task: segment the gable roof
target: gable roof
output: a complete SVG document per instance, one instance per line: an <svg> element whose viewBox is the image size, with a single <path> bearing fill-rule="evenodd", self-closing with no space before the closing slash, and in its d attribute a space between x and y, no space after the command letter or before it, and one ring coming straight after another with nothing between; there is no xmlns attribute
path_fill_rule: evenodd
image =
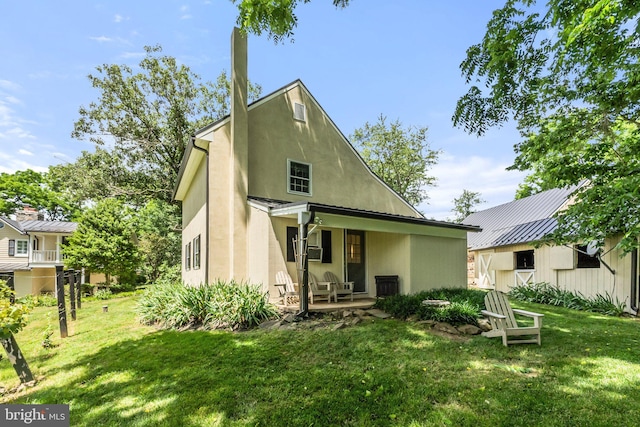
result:
<svg viewBox="0 0 640 427"><path fill-rule="evenodd" d="M469 249L474 250L532 242L536 241L555 230L557 223L552 216L566 204L569 198L581 185L575 185L565 188L548 190L531 196L471 214L464 220L462 224L476 225L482 228L482 233L468 233L468 243Z"/></svg>
<svg viewBox="0 0 640 427"><path fill-rule="evenodd" d="M313 95L300 79L297 79L292 82L254 101L247 106L249 111L289 91L294 87L300 86L304 91L322 112L332 126L342 138L344 142L356 156L364 166L369 173L389 191L394 194L418 216L424 219L424 215L376 174L364 160L358 151L354 147ZM189 172L188 169L194 167L200 160L207 148L195 146L195 136L193 142L187 145L181 163L172 197L176 200L180 200L184 196L183 192L182 181L184 177L193 177L193 171ZM202 135L203 133L212 132L230 121L230 114L196 131L195 135Z"/></svg>
<svg viewBox="0 0 640 427"><path fill-rule="evenodd" d="M77 227L77 223L65 221L47 221L37 220L17 221L4 217L0 217L0 220L13 228L22 234L27 234L30 232L39 232L62 233L73 233Z"/></svg>

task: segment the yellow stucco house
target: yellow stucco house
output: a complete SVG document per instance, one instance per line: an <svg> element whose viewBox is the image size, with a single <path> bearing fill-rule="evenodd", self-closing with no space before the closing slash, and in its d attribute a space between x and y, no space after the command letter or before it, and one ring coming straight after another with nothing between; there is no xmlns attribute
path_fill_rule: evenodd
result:
<svg viewBox="0 0 640 427"><path fill-rule="evenodd" d="M467 231L477 231L479 227L428 220L373 173L301 81L297 80L247 106L247 40L235 29L232 38L232 95L230 115L198 131L185 152L173 197L183 203L183 255L182 276L185 283L195 285L220 279L260 283L273 298L279 294L275 286L276 272L284 270L301 283L306 283L306 274L298 275L293 240L300 236L307 239L309 250L305 259L308 271L320 278L329 270L340 278L355 282L355 298L377 296L375 276L398 276L398 292L407 294L433 288L466 286Z"/></svg>
<svg viewBox="0 0 640 427"><path fill-rule="evenodd" d="M27 209L16 213L16 220L0 216L0 279L5 280L13 286L18 298L29 294L38 295L44 292L54 292L56 281L56 266L63 266L63 259L61 251L61 242L75 231L77 224L73 222L59 221L43 221L38 216L38 212L32 209Z"/></svg>

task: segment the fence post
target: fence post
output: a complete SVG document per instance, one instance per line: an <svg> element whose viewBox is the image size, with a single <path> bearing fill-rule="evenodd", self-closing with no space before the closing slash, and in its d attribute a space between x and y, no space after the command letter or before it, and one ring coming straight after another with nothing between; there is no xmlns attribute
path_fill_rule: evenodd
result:
<svg viewBox="0 0 640 427"><path fill-rule="evenodd" d="M56 266L56 291L58 304L58 308L60 331L61 338L66 338L68 334L66 316L65 300L64 293L64 275L63 266Z"/></svg>
<svg viewBox="0 0 640 427"><path fill-rule="evenodd" d="M69 271L68 269L69 284L70 292L70 304L71 316L72 320L76 321L76 308L75 285L75 274L74 269L70 269Z"/></svg>

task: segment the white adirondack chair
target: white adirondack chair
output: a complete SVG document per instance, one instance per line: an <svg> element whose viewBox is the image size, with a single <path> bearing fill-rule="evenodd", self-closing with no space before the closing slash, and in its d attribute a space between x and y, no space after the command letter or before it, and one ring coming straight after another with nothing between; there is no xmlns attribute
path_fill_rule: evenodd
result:
<svg viewBox="0 0 640 427"><path fill-rule="evenodd" d="M276 273L276 282L275 286L278 288L283 305L286 306L299 302L299 295L296 289L296 285L291 278L289 274L285 271L280 271Z"/></svg>
<svg viewBox="0 0 640 427"><path fill-rule="evenodd" d="M337 303L339 297L350 297L350 300L353 301L353 294L354 282L342 282L332 271L327 271L324 275L325 280L330 282L334 284L334 294Z"/></svg>
<svg viewBox="0 0 640 427"><path fill-rule="evenodd" d="M543 314L535 313L517 309L512 309L505 294L498 291L490 291L485 297L484 302L487 309L480 312L489 319L492 330L481 333L486 337L501 337L504 346L508 346L508 344L533 343L541 344L541 330ZM515 318L514 314L533 318L533 326L519 326ZM519 337L515 339L510 339L513 337Z"/></svg>
<svg viewBox="0 0 640 427"><path fill-rule="evenodd" d="M332 282L318 282L314 274L309 272L309 293L311 304L314 304L314 299L326 299L330 304L332 292L330 284Z"/></svg>

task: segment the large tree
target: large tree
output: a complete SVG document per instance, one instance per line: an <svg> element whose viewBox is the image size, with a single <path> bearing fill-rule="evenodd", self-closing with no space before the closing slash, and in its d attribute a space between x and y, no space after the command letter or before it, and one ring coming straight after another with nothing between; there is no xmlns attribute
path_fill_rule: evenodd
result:
<svg viewBox="0 0 640 427"><path fill-rule="evenodd" d="M76 122L71 136L78 139L87 139L95 144L98 149L95 153L85 152L77 163L59 166L57 175L67 177L69 186L94 191L93 197L113 196L122 197L141 206L151 199L170 201L185 148L195 131L206 124L228 114L230 86L226 73L222 72L214 83L208 82L200 83L200 77L184 65L179 65L175 58L163 54L160 46L147 47L145 57L138 65L137 72L127 65L107 64L97 67L97 74L88 75L91 83L100 93L98 100L80 108L80 117ZM255 99L261 92L260 86L249 83L249 99Z"/></svg>
<svg viewBox="0 0 640 427"><path fill-rule="evenodd" d="M464 189L461 195L453 200L454 206L452 210L455 214L454 222L461 222L472 213L476 212L475 207L480 204L485 203L485 202L481 197L481 193L477 192L473 192L469 190Z"/></svg>
<svg viewBox="0 0 640 427"><path fill-rule="evenodd" d="M17 171L12 174L0 173L0 214L7 216L26 206L32 207L43 213L48 220L70 220L78 210L78 205L73 203L57 186L46 174L28 169L24 171Z"/></svg>
<svg viewBox="0 0 640 427"><path fill-rule="evenodd" d="M298 0L231 0L238 8L238 14L237 23L242 30L259 35L265 33L278 44L285 39L293 39L293 31L297 24L297 17L294 12L299 2ZM331 0L334 6L338 8L344 8L349 4L349 0ZM312 0L302 0L302 3L308 3Z"/></svg>
<svg viewBox="0 0 640 427"><path fill-rule="evenodd" d="M455 124L481 136L488 128L499 126L513 117L523 138L515 147L517 155L512 169L535 172L528 180L526 192L587 182L576 194L575 204L559 215L559 227L552 237L558 242L601 240L615 233L622 233L621 247L625 252L637 248L640 231L640 41L640 2L628 0L550 0L544 9L533 0L508 0L504 7L495 11L481 43L470 47L461 66L463 75L472 86L459 101L453 119Z"/></svg>
<svg viewBox="0 0 640 427"><path fill-rule="evenodd" d="M404 127L399 120L389 123L384 116L380 115L377 122L373 124L366 122L364 126L355 130L350 139L371 169L384 181L411 204L415 206L428 199L426 187L435 186L436 178L427 174L429 168L437 163L440 151L430 149L430 145L427 139L427 127Z"/></svg>

